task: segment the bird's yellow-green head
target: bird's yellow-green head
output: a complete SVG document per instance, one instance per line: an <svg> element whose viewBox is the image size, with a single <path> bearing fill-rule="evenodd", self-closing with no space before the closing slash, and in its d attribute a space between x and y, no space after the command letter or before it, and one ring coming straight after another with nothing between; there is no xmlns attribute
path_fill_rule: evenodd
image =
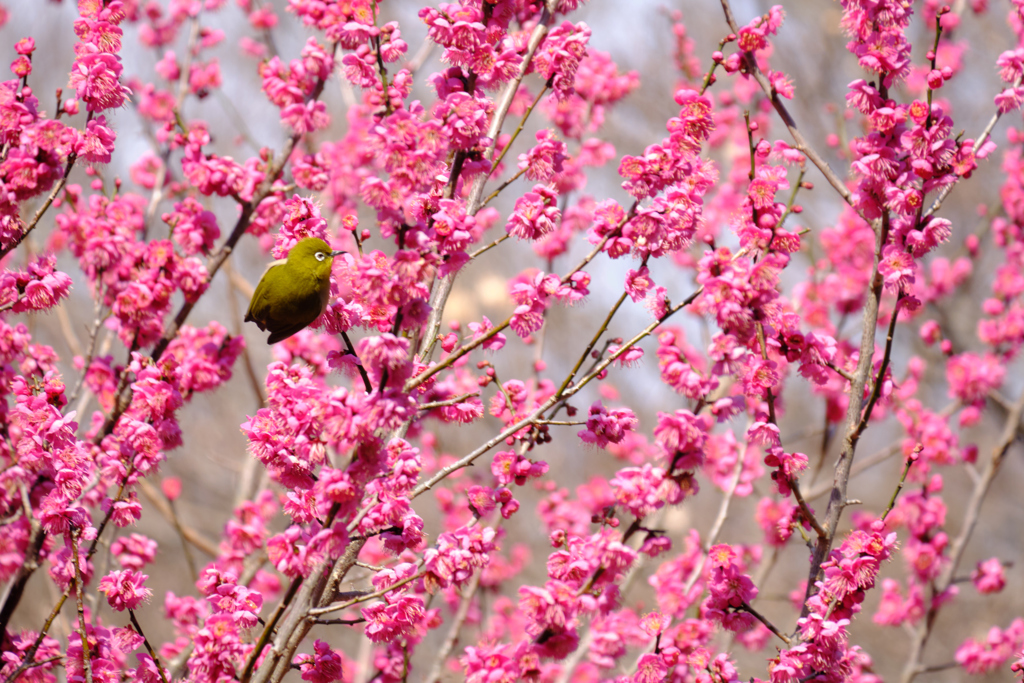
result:
<svg viewBox="0 0 1024 683"><path fill-rule="evenodd" d="M289 253L287 259L273 262L258 283L245 317L245 321L254 321L262 331L271 330L268 343L272 344L291 336L317 319L327 307L330 291L330 277L333 257L344 252L332 250L324 240L317 238L306 238L297 243Z"/></svg>
<svg viewBox="0 0 1024 683"><path fill-rule="evenodd" d="M287 269L293 270L298 273L311 273L319 282L325 279L329 280L332 267L333 257L345 252L339 251L332 251L329 245L323 240L319 238L307 238L300 241L292 248L287 257L285 265Z"/></svg>

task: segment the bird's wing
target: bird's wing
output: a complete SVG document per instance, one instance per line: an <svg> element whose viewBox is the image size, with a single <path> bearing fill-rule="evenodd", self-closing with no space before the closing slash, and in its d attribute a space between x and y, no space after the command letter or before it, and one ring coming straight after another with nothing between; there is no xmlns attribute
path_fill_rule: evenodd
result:
<svg viewBox="0 0 1024 683"><path fill-rule="evenodd" d="M266 331L267 319L267 315L266 298L269 292L266 275L272 267L273 268L286 262L282 259L270 263L264 272L254 292L252 297L244 319L245 322L254 321L262 331Z"/></svg>
<svg viewBox="0 0 1024 683"><path fill-rule="evenodd" d="M292 325L285 328L279 329L270 335L267 341L268 344L274 344L291 336L305 328L310 323L306 322L301 322Z"/></svg>

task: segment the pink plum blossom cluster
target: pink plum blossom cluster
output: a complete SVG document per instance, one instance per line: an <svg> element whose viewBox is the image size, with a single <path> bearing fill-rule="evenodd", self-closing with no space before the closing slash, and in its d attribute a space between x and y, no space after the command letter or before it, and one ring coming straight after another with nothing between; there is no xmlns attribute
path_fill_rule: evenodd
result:
<svg viewBox="0 0 1024 683"><path fill-rule="evenodd" d="M4 153L0 159L0 180L3 190L0 200L0 246L5 254L22 241L33 222L22 217L18 204L51 190L58 181L66 178L76 160L80 158L90 163L106 163L110 161L116 138L103 112L121 107L131 90L121 82L123 67L120 57L122 30L119 25L126 18L123 2L84 4L74 28L79 39L75 44L75 60L71 67L67 84L76 96L61 103L59 94L56 118L48 118L40 108L40 101L28 84L32 69L32 56L36 49L35 41L29 36L15 44L19 56L12 64L12 71L17 78L0 85L0 108L3 121L2 137ZM83 103L88 114L87 121L79 128L63 124L58 119L63 115L77 115Z"/></svg>

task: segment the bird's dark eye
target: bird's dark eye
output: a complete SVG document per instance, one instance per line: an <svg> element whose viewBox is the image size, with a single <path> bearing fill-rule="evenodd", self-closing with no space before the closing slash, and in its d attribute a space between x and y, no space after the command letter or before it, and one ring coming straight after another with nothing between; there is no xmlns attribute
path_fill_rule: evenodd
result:
<svg viewBox="0 0 1024 683"><path fill-rule="evenodd" d="M325 258L325 253L323 252L315 252L315 257L317 260L322 262Z"/></svg>

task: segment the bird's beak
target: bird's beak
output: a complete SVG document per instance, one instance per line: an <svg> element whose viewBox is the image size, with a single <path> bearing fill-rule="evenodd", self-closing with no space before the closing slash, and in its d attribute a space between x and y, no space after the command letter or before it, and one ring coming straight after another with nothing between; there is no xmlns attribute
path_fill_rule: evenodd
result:
<svg viewBox="0 0 1024 683"><path fill-rule="evenodd" d="M346 251L342 250L338 250L336 251L332 251L330 255L333 257L339 255L347 253Z"/></svg>

